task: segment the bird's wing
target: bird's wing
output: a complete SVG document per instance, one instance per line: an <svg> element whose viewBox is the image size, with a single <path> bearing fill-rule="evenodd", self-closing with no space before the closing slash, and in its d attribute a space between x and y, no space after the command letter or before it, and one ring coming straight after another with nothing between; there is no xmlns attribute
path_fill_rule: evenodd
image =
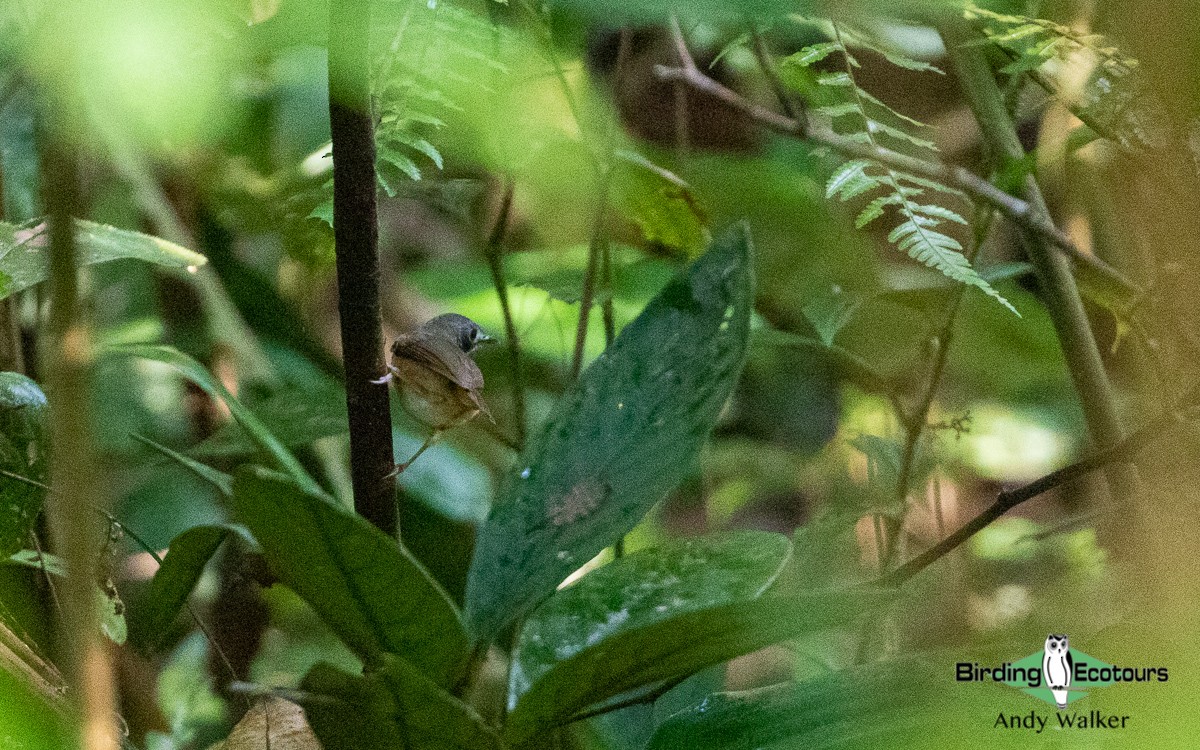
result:
<svg viewBox="0 0 1200 750"><path fill-rule="evenodd" d="M476 363L453 342L439 338L428 337L417 334L407 334L397 338L392 348L393 355L407 358L421 363L465 389L474 391L482 388L484 384L483 376Z"/></svg>

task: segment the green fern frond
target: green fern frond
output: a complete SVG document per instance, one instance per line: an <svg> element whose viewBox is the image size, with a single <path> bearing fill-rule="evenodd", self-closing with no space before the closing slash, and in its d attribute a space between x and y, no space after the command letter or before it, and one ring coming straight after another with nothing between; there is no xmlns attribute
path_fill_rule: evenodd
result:
<svg viewBox="0 0 1200 750"><path fill-rule="evenodd" d="M836 42L821 42L804 47L799 51L783 59L782 64L787 65L795 65L803 67L807 67L826 58L833 53L842 51L842 45Z"/></svg>
<svg viewBox="0 0 1200 750"><path fill-rule="evenodd" d="M913 213L922 215L934 218L946 220L966 226L968 222L965 218L953 210L937 204L919 204L911 201L905 204L907 210Z"/></svg>
<svg viewBox="0 0 1200 750"><path fill-rule="evenodd" d="M939 150L936 144L929 140L917 137L904 130L875 119L868 119L867 124L868 131L876 135L884 135L896 141L910 144L934 152Z"/></svg>
<svg viewBox="0 0 1200 750"><path fill-rule="evenodd" d="M922 226L913 217L896 227L887 238L915 260L938 271L953 280L976 287L998 301L1016 315L1021 316L1015 307L979 275L962 252L962 245L955 239L928 226Z"/></svg>
<svg viewBox="0 0 1200 750"><path fill-rule="evenodd" d="M861 229L885 216L892 207L902 220L888 235L887 241L915 260L958 282L979 288L1015 313L1016 309L973 269L960 241L939 228L944 224L968 225L967 221L958 211L942 205L914 200L931 190L966 200L962 192L930 179L904 173L869 159L855 159L839 163L825 184L826 197L846 202L865 196L872 197L855 218L855 227ZM817 83L818 103L816 109L830 119L842 139L871 146L932 153L938 150L933 140L916 135L906 126L925 127L922 122L898 112L860 87L855 79L855 65L846 49L847 45L870 48L900 67L925 71L934 67L891 52L857 32L847 33L831 23L833 41L810 45L788 59L791 65L804 68L840 52L845 68L839 71L823 71L808 79Z"/></svg>
<svg viewBox="0 0 1200 750"><path fill-rule="evenodd" d="M854 160L844 164L831 176L826 185L826 197L830 198L835 196L844 202L870 191L879 186L879 179L864 172L866 168L874 164L867 160Z"/></svg>

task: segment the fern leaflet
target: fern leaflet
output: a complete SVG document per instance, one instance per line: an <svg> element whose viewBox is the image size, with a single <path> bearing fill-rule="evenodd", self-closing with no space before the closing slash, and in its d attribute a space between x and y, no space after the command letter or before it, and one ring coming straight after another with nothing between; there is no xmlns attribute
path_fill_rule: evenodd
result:
<svg viewBox="0 0 1200 750"><path fill-rule="evenodd" d="M868 159L853 159L839 164L826 182L826 197L846 202L865 196L874 196L856 216L855 225L860 230L894 210L901 222L890 231L887 240L908 256L958 282L978 288L1018 315L1017 310L972 267L959 240L943 231L947 224L967 225L967 220L958 212L942 204L918 200L931 191L943 193L965 201L966 197L959 191L932 180L911 175ZM933 66L880 47L862 34L832 23L827 26L832 39L805 48L783 60L784 66L804 70L836 53L842 56L843 70L817 72L810 77L815 108L829 119L842 137L857 143L923 155L933 154L938 149L934 142L912 132L909 126L923 128L927 126L897 111L859 86L854 71L860 64L846 48L851 44L873 50L893 64L912 70L942 72Z"/></svg>

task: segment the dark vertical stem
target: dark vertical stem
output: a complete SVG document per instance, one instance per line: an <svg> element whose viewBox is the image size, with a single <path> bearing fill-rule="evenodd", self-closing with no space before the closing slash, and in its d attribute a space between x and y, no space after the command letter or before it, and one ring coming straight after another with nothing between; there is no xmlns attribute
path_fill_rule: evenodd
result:
<svg viewBox="0 0 1200 750"><path fill-rule="evenodd" d="M331 0L329 22L329 62L330 120L334 168L334 226L341 337L349 422L352 484L356 511L389 536L399 535L393 476L394 461L387 385L371 382L386 374L380 303L374 135L370 99L370 58L369 53L370 1Z"/></svg>
<svg viewBox="0 0 1200 750"><path fill-rule="evenodd" d="M91 338L78 300L77 257L73 220L80 202L77 157L73 148L60 133L44 129L40 136L41 174L49 224L50 260L49 290L51 301L46 355L47 391L51 406L50 431L53 449L50 484L59 491L47 497L47 518L54 552L63 557L72 573L62 584L62 614L58 635L73 699L78 747L117 748L116 704L110 651L100 635L99 614L94 596L99 558L108 530L84 509L96 504L103 505L104 494L96 466L91 434L89 400L93 353ZM46 120L59 121L54 115Z"/></svg>
<svg viewBox="0 0 1200 750"><path fill-rule="evenodd" d="M523 450L526 442L527 420L524 383L521 362L519 339L508 295L502 260L504 238L509 224L514 191L514 185L510 177L506 182L500 208L487 241L485 254L500 304L505 326L506 342L509 354L518 450Z"/></svg>
<svg viewBox="0 0 1200 750"><path fill-rule="evenodd" d="M1041 296L1049 313L1081 403L1090 434L1098 447L1103 450L1122 442L1123 430L1117 411L1115 395L1102 362L1099 350L1087 319L1068 259L1054 250L1042 235L1026 232L1023 237L1025 247L1041 287ZM968 27L951 24L942 30L953 67L988 146L999 160L1018 162L1025 154L991 69L981 47L970 44L973 39ZM1108 472L1110 488L1117 503L1127 503L1136 489L1136 472L1132 467L1118 466ZM1049 217L1049 210L1033 175L1027 175L1024 184L1024 198L1035 212Z"/></svg>

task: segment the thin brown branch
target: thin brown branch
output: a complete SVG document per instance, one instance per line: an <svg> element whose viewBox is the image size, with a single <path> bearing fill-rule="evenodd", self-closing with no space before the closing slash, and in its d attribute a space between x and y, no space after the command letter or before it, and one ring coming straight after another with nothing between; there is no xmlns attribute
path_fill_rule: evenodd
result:
<svg viewBox="0 0 1200 750"><path fill-rule="evenodd" d="M682 67L656 66L655 73L663 80L684 82L694 89L719 100L740 111L747 117L776 132L818 144L851 158L869 159L894 170L931 179L960 190L974 198L991 206L1026 230L1041 236L1071 257L1074 261L1091 269L1126 294L1136 297L1142 293L1140 287L1096 257L1080 249L1068 235L1056 226L1047 214L1034 208L1030 203L1007 193L965 168L936 161L914 157L872 144L866 144L850 140L817 123L800 121L754 103L704 73L689 59Z"/></svg>
<svg viewBox="0 0 1200 750"><path fill-rule="evenodd" d="M1172 425L1180 421L1179 411L1172 410L1151 422L1119 443L1022 486L1001 492L993 503L954 533L925 552L878 579L879 584L885 586L899 586L960 546L975 534L1017 506L1050 490L1109 466L1128 462L1150 443L1165 437Z"/></svg>
<svg viewBox="0 0 1200 750"><path fill-rule="evenodd" d="M398 537L398 516L395 496L394 461L388 385L377 381L386 373L380 301L375 153L369 74L370 3L351 0L332 0L329 12L329 97L334 180L334 229L340 327L350 434L351 473L355 510L389 536Z"/></svg>

